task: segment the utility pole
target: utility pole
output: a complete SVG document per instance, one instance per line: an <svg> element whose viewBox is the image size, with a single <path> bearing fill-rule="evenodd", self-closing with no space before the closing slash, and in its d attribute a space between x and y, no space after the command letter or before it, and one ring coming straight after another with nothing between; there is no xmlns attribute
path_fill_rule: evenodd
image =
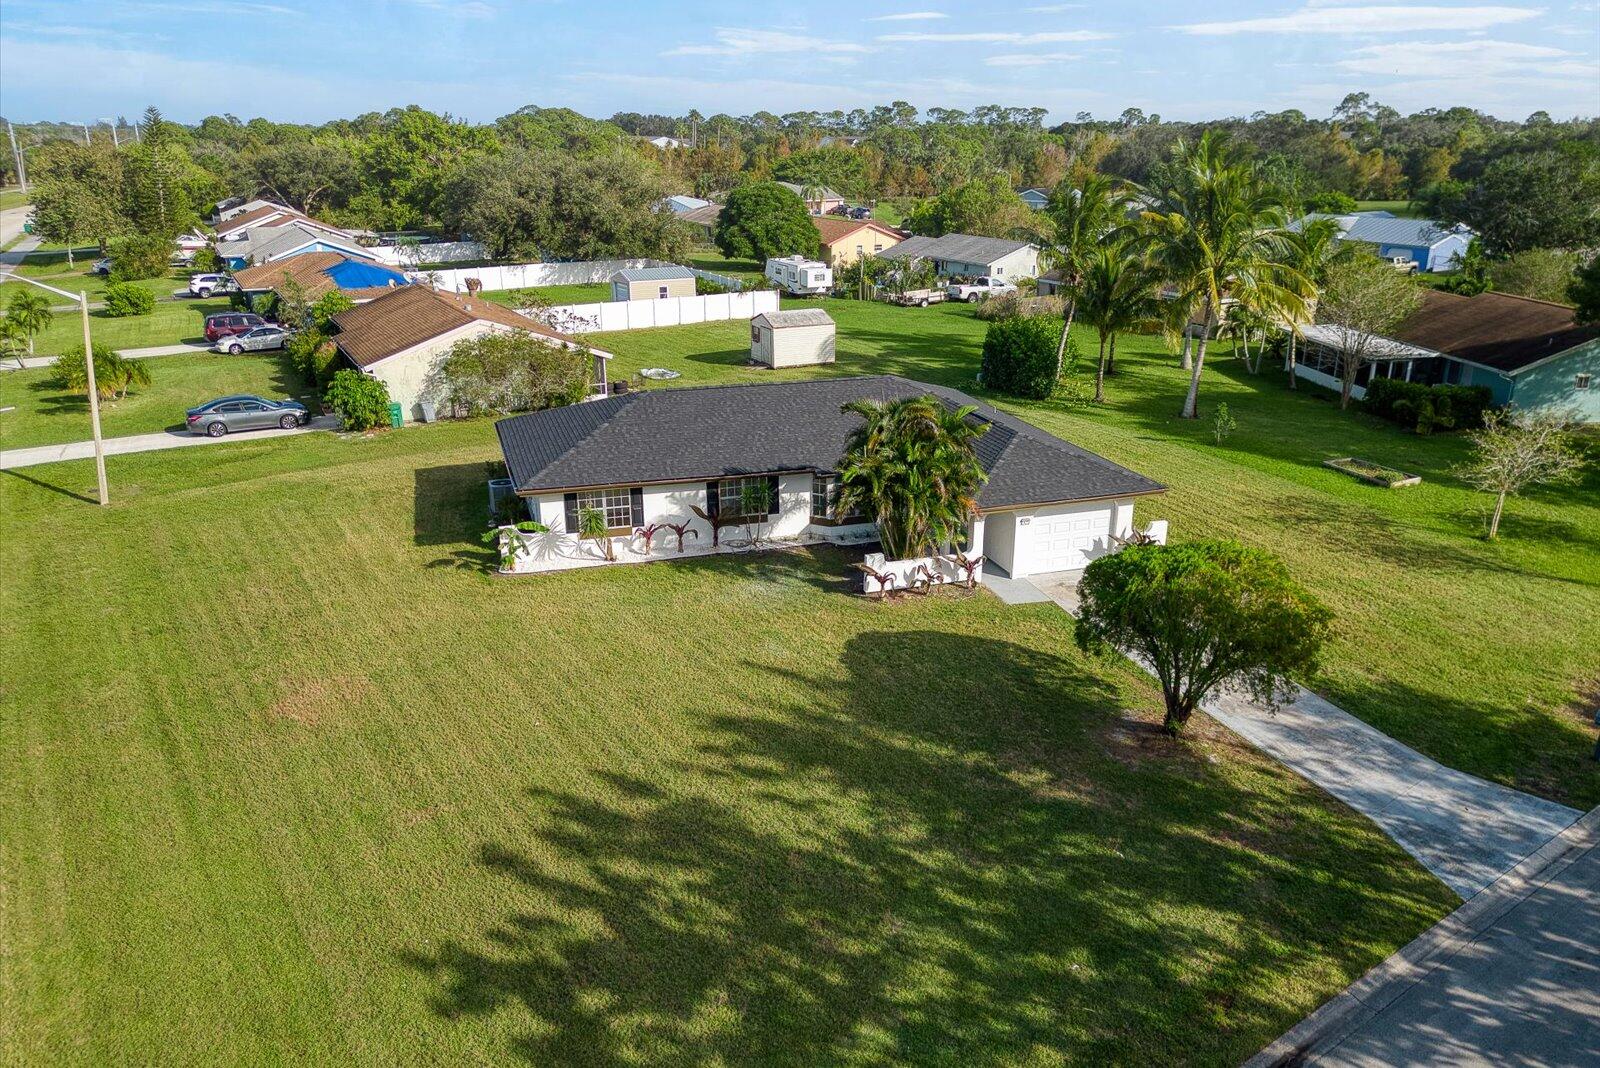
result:
<svg viewBox="0 0 1600 1068"><path fill-rule="evenodd" d="M85 145L88 146L91 144L91 140L89 130L87 124L82 124L85 140Z"/></svg>
<svg viewBox="0 0 1600 1068"><path fill-rule="evenodd" d="M8 119L7 126L8 134L19 178L22 193L26 198L28 191L28 186L24 159L17 142L13 126Z"/></svg>
<svg viewBox="0 0 1600 1068"><path fill-rule="evenodd" d="M112 121L110 125L111 133L114 149L120 148L118 137L117 125L115 121Z"/></svg>

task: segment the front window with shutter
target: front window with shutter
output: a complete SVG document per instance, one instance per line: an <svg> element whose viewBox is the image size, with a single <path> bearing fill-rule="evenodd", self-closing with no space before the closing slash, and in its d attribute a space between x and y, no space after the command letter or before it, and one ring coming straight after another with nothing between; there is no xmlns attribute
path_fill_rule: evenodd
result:
<svg viewBox="0 0 1600 1068"><path fill-rule="evenodd" d="M840 490L838 475L815 474L812 479L811 500L811 517L813 521L825 523L846 523L865 522L870 518L865 512L857 511L849 513L842 517L836 517L834 513Z"/></svg>
<svg viewBox="0 0 1600 1068"><path fill-rule="evenodd" d="M609 529L633 528L633 513L630 492L626 487L582 492L577 495L579 511L592 509L604 513L606 525Z"/></svg>
<svg viewBox="0 0 1600 1068"><path fill-rule="evenodd" d="M718 510L721 515L728 516L736 515L753 519L763 517L769 513L770 509L761 512L746 514L743 504L746 487L756 487L765 499L769 491L770 480L769 476L751 476L737 478L723 479L718 482Z"/></svg>

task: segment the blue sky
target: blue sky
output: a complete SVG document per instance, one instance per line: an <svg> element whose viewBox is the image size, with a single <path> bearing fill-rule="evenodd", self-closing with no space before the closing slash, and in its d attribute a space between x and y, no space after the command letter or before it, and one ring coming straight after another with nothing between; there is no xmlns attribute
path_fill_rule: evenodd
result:
<svg viewBox="0 0 1600 1068"><path fill-rule="evenodd" d="M6 0L0 10L0 112L14 121L134 116L150 102L181 122L223 112L288 121L316 121L412 103L482 121L530 103L604 116L618 110L703 113L848 109L903 98L921 107L1044 106L1057 121L1086 110L1110 118L1130 106L1185 120L1294 107L1324 117L1347 91L1362 90L1403 111L1465 104L1518 120L1540 108L1558 117L1600 115L1600 0L1425 2L1378 0L1051 3L1046 0L865 0L809 15L797 5L699 2L647 4L557 0Z"/></svg>

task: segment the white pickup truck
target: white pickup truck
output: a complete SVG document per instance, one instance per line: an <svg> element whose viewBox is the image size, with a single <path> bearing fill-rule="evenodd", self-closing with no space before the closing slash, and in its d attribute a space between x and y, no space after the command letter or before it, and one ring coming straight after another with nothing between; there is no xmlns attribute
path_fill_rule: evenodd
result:
<svg viewBox="0 0 1600 1068"><path fill-rule="evenodd" d="M1018 291L1014 284L992 277L984 276L967 283L950 283L946 291L950 300L973 302L980 302L994 296Z"/></svg>

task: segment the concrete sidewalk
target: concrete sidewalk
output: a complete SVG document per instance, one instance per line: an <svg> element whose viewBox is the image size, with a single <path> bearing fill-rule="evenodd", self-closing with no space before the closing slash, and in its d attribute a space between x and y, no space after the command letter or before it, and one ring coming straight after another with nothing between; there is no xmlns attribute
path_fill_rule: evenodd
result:
<svg viewBox="0 0 1600 1068"><path fill-rule="evenodd" d="M1577 810L1451 769L1413 750L1310 691L1297 687L1293 702L1274 710L1243 694L1225 694L1203 704L1204 711L1260 749L1363 814L1463 898L1470 898L1535 852L1583 815ZM1009 580L1013 586L1031 586L1071 614L1076 614L1078 571ZM1029 601L1010 588L1007 599L1020 604Z"/></svg>
<svg viewBox="0 0 1600 1068"><path fill-rule="evenodd" d="M111 456L241 441L253 441L268 438L299 435L321 430L337 430L340 422L336 416L315 416L307 426L286 430L278 428L237 432L218 438L189 434L185 431L168 431L103 439L104 455ZM94 452L92 440L73 443L33 447L0 452L0 470L21 468L63 461L93 458Z"/></svg>
<svg viewBox="0 0 1600 1068"><path fill-rule="evenodd" d="M149 347L117 350L118 354L126 358L134 359L187 354L203 354L211 351L209 342L200 341ZM21 361L7 360L0 364L0 371L39 368L53 365L60 357L52 356L25 357Z"/></svg>
<svg viewBox="0 0 1600 1068"><path fill-rule="evenodd" d="M1347 988L1248 1062L1245 1068L1283 1068L1306 1065L1352 1068L1440 1066L1537 1065L1565 1068L1600 1065L1600 808L1596 808L1500 879Z"/></svg>

